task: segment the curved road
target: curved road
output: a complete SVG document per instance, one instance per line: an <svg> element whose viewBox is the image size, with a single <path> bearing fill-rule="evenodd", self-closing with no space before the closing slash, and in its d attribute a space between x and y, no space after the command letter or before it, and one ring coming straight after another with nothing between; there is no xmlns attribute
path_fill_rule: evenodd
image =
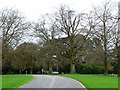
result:
<svg viewBox="0 0 120 90"><path fill-rule="evenodd" d="M80 88L85 90L85 88L82 84L77 81L76 80L64 77L56 76L42 75L33 75L34 77L34 79L30 82L24 85L19 87L20 88Z"/></svg>

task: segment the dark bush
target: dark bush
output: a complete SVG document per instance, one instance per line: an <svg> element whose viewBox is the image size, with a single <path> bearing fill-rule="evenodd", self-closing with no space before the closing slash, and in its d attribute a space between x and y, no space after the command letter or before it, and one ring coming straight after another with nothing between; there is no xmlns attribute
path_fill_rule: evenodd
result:
<svg viewBox="0 0 120 90"><path fill-rule="evenodd" d="M76 68L77 73L86 74L102 74L104 71L102 67L103 66L92 64L86 64L82 65L77 65Z"/></svg>

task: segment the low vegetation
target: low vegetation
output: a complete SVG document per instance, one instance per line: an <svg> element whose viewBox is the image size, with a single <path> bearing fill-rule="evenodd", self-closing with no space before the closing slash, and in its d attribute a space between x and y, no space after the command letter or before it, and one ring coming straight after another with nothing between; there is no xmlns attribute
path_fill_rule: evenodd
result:
<svg viewBox="0 0 120 90"><path fill-rule="evenodd" d="M32 76L28 75L2 75L2 88L16 88L32 80L34 78Z"/></svg>
<svg viewBox="0 0 120 90"><path fill-rule="evenodd" d="M85 74L79 75L81 74L64 74L59 76L63 76L75 79L79 81L87 88L118 88L118 77L116 76L109 76L111 75L106 76L102 75L97 75Z"/></svg>

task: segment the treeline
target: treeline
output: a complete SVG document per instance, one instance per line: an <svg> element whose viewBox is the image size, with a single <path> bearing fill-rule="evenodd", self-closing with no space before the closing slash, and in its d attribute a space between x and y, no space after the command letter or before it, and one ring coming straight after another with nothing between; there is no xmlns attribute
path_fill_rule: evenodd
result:
<svg viewBox="0 0 120 90"><path fill-rule="evenodd" d="M11 9L7 9L1 10L0 15L0 28L2 32L1 36L2 42L2 74L11 73L47 73L51 74L54 70L60 73L92 73L96 74L98 73L102 74L103 72L106 76L109 73L116 73L120 72L120 66L119 68L120 62L120 34L118 28L117 6L114 10L112 4L114 3L110 2L106 2L101 6L99 6L88 13L78 13L66 6L60 6L60 7L55 13L55 14L45 16L41 18L37 21L32 23L25 20L25 16L24 18L21 13L17 10ZM31 37L35 39L36 38L40 39L37 43L25 42L21 44L21 38L23 41L23 37L28 39L28 35L29 33L29 38Z"/></svg>

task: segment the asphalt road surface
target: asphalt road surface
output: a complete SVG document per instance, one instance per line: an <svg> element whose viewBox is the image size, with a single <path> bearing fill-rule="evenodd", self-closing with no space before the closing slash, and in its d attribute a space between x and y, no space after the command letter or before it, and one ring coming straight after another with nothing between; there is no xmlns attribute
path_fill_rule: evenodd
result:
<svg viewBox="0 0 120 90"><path fill-rule="evenodd" d="M34 77L34 79L30 82L26 84L23 84L25 85L18 87L21 88L82 88L80 89L85 88L81 83L73 79L68 78L64 77L57 76L43 75L33 75Z"/></svg>

